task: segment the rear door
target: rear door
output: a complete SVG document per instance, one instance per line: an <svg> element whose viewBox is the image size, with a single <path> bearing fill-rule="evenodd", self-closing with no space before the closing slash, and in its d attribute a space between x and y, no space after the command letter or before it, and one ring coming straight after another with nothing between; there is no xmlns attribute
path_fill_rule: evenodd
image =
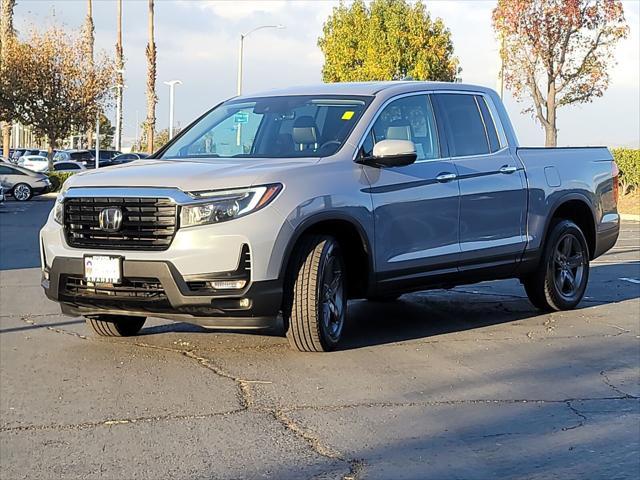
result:
<svg viewBox="0 0 640 480"><path fill-rule="evenodd" d="M446 134L450 155L457 170L460 190L460 211L459 222L461 255L460 270L490 267L503 267L507 272L514 267L526 244L526 211L527 205L526 184L522 163L508 150L504 133L496 127L493 118L497 117L489 100L483 94L461 93L444 93L435 95L438 117L442 122Z"/></svg>
<svg viewBox="0 0 640 480"><path fill-rule="evenodd" d="M417 279L427 272L452 273L456 271L456 263L459 252L458 227L459 194L455 166L448 160L440 143L430 97L427 93L407 95L391 101L381 110L363 144L360 155L370 155L376 142L386 139L410 140L415 143L418 159L414 164L402 167L384 168L364 167L369 181L375 221L375 241L374 245L376 268L380 282L400 278Z"/></svg>

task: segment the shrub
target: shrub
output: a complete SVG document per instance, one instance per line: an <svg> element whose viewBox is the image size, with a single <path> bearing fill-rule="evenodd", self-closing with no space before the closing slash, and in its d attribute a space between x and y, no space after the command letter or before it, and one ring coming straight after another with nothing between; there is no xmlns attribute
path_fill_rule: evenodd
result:
<svg viewBox="0 0 640 480"><path fill-rule="evenodd" d="M615 161L620 171L619 181L620 183L620 194L624 196L634 190L640 190L640 149L616 148L611 150Z"/></svg>
<svg viewBox="0 0 640 480"><path fill-rule="evenodd" d="M64 183L68 178L74 174L73 172L49 172L48 176L51 183L51 191L55 192L59 191Z"/></svg>

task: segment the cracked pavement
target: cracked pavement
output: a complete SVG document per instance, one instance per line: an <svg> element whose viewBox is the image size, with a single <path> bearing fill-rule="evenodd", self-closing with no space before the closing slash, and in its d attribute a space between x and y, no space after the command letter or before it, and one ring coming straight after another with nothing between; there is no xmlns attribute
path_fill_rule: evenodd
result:
<svg viewBox="0 0 640 480"><path fill-rule="evenodd" d="M245 333L209 331L191 325L152 319L138 338L108 339L93 336L79 318L60 316L58 307L44 298L39 285L37 232L52 204L46 200L20 204L10 201L0 208L0 479L91 478L112 479L131 478L287 478L342 479L639 478L640 465L640 286L624 279L640 279L640 223L625 222L619 242L611 252L593 262L587 297L576 311L541 314L530 306L518 281L508 280L407 295L390 304L351 302L343 349L329 354L304 354L291 351L284 338Z"/></svg>

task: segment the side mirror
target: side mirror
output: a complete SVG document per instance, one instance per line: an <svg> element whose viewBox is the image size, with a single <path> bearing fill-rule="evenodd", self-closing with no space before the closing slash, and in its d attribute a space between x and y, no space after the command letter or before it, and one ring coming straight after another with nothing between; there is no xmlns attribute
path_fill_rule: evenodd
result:
<svg viewBox="0 0 640 480"><path fill-rule="evenodd" d="M360 162L368 165L378 167L397 167L410 165L416 161L417 155L415 145L412 141L406 140L398 140L386 139L375 144L372 155L364 158Z"/></svg>

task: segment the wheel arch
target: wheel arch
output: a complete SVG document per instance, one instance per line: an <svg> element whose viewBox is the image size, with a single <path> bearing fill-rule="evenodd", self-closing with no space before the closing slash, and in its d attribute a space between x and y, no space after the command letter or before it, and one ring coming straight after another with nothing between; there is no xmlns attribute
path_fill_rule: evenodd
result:
<svg viewBox="0 0 640 480"><path fill-rule="evenodd" d="M544 236L545 245L551 227L555 219L564 219L573 221L582 231L585 236L589 250L589 255L590 259L594 258L596 250L596 217L594 209L589 199L585 195L578 193L572 193L559 198L554 204L546 221Z"/></svg>
<svg viewBox="0 0 640 480"><path fill-rule="evenodd" d="M298 225L291 236L285 249L282 262L280 268L279 277L285 283L291 267L292 254L303 236L309 234L324 234L333 236L337 239L344 253L345 261L347 269L349 297L364 297L372 284L374 268L372 246L365 227L356 219L351 216L338 212L323 212L311 216ZM354 276L353 272L361 271L365 268L365 275Z"/></svg>

